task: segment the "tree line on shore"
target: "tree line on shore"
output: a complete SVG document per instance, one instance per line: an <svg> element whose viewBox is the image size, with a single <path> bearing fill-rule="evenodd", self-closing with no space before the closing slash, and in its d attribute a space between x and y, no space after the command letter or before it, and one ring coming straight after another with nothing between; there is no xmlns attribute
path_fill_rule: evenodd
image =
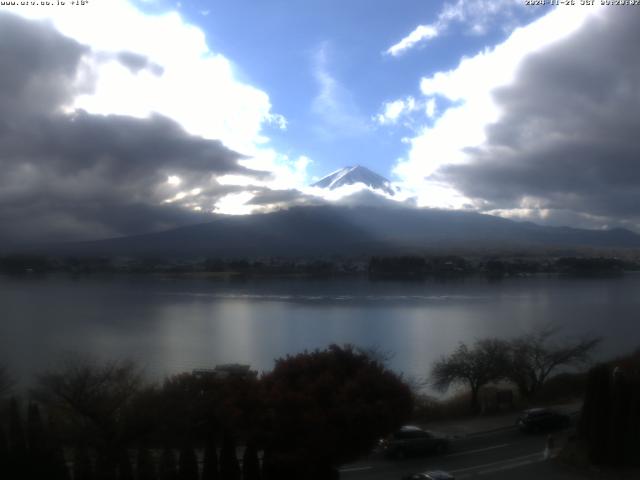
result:
<svg viewBox="0 0 640 480"><path fill-rule="evenodd" d="M25 254L0 256L0 272L11 274L62 272L81 274L100 273L164 273L168 274L209 273L243 275L300 275L321 276L367 274L374 278L424 278L430 276L442 276L482 274L491 277L552 273L583 275L608 274L640 269L640 262L636 259L589 255L579 256L527 255L523 256L501 255L429 255L375 256L368 258L213 258L189 259L143 258L116 259L105 257L53 257Z"/></svg>

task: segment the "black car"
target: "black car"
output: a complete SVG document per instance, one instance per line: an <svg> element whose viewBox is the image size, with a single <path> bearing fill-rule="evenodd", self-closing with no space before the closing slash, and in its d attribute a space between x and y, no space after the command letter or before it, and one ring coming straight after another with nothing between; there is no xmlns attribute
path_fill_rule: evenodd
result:
<svg viewBox="0 0 640 480"><path fill-rule="evenodd" d="M523 412L522 414L517 420L516 424L520 430L534 433L544 431L556 429L565 428L569 426L571 422L568 415L562 414L550 409L542 408L534 408Z"/></svg>
<svg viewBox="0 0 640 480"><path fill-rule="evenodd" d="M449 440L446 438L414 426L404 426L398 431L381 441L382 451L388 456L394 458L406 458L404 457L430 453L442 453L448 450L450 445Z"/></svg>
<svg viewBox="0 0 640 480"><path fill-rule="evenodd" d="M436 471L431 471L420 473L415 474L402 477L402 480L455 480L455 477L447 472L438 470Z"/></svg>

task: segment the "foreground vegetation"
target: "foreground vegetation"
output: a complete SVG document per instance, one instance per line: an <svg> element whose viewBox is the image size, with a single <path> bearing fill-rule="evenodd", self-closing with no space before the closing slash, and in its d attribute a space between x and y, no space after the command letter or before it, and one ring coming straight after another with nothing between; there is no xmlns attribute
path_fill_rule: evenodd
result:
<svg viewBox="0 0 640 480"><path fill-rule="evenodd" d="M640 351L592 366L588 371L567 372L552 375L554 371L588 365L591 354L600 342L599 338L585 338L578 340L557 337L558 330L547 328L508 341L493 339L478 340L471 347L462 344L451 354L440 359L432 368L431 381L438 389L445 390L455 383L468 388L462 396L467 402L468 411L476 413L481 411L481 390L496 394L506 391L495 387L498 383L516 388L520 400L528 407L562 399L577 398L584 401L577 429L564 449L561 458L573 465L588 467L593 465L617 468L640 467ZM462 413L459 397L439 405L423 401L416 402L421 414L433 417Z"/></svg>
<svg viewBox="0 0 640 480"><path fill-rule="evenodd" d="M612 361L600 364L590 369L587 378L586 393L576 441L577 451L582 451L593 464L611 466L640 466L640 349L633 354L618 358Z"/></svg>
<svg viewBox="0 0 640 480"><path fill-rule="evenodd" d="M529 401L535 399L553 373L563 368L587 365L591 354L600 342L600 338L592 337L575 340L559 337L559 329L551 327L546 327L510 340L491 338L478 340L471 347L462 342L457 349L449 355L443 357L433 365L431 376L431 382L438 390L445 391L451 386L457 384L465 386L470 393L470 410L475 413L480 412L480 389L488 385L503 382L515 386L520 397Z"/></svg>
<svg viewBox="0 0 640 480"><path fill-rule="evenodd" d="M10 479L70 478L65 458L71 461L74 479L223 479L335 479L338 466L371 450L377 439L395 430L407 420L412 410L412 396L409 387L397 376L368 354L349 346L339 347L334 345L325 350L291 356L276 361L273 371L259 377L256 372L240 369L201 371L172 376L161 385L146 384L136 366L129 362L99 363L71 361L40 376L35 389L30 393L25 424L23 420L25 406L12 399L3 421L8 435L0 434L0 471L7 472ZM236 451L242 451L242 468L237 459ZM196 450L202 458L202 465L197 461ZM261 463L257 452L263 452Z"/></svg>
<svg viewBox="0 0 640 480"><path fill-rule="evenodd" d="M567 398L584 398L584 407L571 455L581 455L590 462L607 465L635 465L640 457L640 352L593 367L590 371L567 372L565 368L585 366L600 339L592 338L573 340L559 336L559 331L547 328L510 340L482 339L469 346L463 344L433 365L429 382L443 391L456 383L467 388L462 394L442 402L425 397L384 366L389 354L375 350L366 351L350 346L336 346L278 359L273 370L260 376L247 367L235 365L171 376L159 384L147 383L134 363L123 361L102 363L73 358L39 376L35 386L21 402L10 397L13 383L8 370L0 367L0 398L4 398L0 416L0 469L9 479L96 480L243 480L338 479L337 467L370 452L378 440L411 419L436 420L449 416L487 413L506 391L514 392L521 405L538 405ZM514 398L507 398L508 408L515 408Z"/></svg>

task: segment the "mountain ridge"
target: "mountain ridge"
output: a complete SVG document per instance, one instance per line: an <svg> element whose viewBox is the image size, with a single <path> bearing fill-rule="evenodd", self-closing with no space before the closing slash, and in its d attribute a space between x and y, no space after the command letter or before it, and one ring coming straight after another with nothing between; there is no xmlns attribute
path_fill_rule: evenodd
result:
<svg viewBox="0 0 640 480"><path fill-rule="evenodd" d="M271 256L294 257L314 257L336 255L388 255L442 248L455 248L464 250L512 248L527 249L551 248L566 249L593 248L640 248L640 236L628 230L589 230L566 227L550 227L471 212L412 208L401 206L372 207L323 205L296 207L274 212L243 216L220 215L210 222L154 233L100 240L62 244L53 246L41 245L38 250L53 254L87 256L170 257L258 257Z"/></svg>

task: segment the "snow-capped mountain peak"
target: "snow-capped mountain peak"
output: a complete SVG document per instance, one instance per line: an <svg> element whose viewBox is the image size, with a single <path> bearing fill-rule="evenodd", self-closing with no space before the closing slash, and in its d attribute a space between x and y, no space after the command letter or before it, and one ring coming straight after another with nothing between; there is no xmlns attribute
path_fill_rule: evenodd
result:
<svg viewBox="0 0 640 480"><path fill-rule="evenodd" d="M346 185L351 185L360 183L374 189L381 190L387 194L394 195L394 190L392 189L390 181L378 174L363 166L357 165L355 166L348 166L333 172L312 185L314 187L323 188L333 190Z"/></svg>

